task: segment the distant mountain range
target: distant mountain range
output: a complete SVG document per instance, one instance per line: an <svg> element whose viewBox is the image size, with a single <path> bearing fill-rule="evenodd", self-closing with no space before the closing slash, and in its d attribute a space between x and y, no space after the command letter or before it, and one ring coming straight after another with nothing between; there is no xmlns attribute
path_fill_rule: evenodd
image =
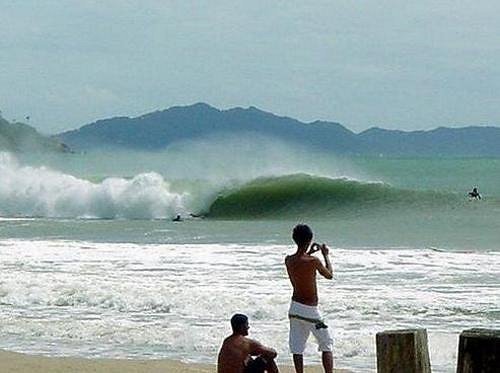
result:
<svg viewBox="0 0 500 373"><path fill-rule="evenodd" d="M69 152L70 150L67 146L56 139L38 133L35 128L23 123L17 122L12 123L1 117L0 118L0 151L19 152Z"/></svg>
<svg viewBox="0 0 500 373"><path fill-rule="evenodd" d="M439 128L428 131L414 131L410 132L373 128L357 134L334 122L319 121L304 123L292 118L278 116L258 109L254 107L220 110L203 103L188 106L176 107L143 115L135 118L119 117L101 120L84 126L78 129L61 133L54 137L77 151L81 150L123 148L138 150L160 150L177 141L204 138L221 134L247 136L250 132L294 143L299 143L314 149L331 151L341 154L351 155L416 157L427 156L476 157L481 156L500 157L500 127L489 127Z"/></svg>

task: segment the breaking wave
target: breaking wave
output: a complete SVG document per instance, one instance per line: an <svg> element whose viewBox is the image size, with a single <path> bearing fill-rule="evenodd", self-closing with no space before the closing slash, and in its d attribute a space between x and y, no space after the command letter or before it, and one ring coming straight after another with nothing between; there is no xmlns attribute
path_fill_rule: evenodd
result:
<svg viewBox="0 0 500 373"><path fill-rule="evenodd" d="M229 218L250 218L304 215L319 213L325 214L343 212L347 213L380 208L413 207L427 207L449 205L454 205L460 201L459 197L453 193L399 189L383 183L357 181L345 178L337 179L300 174L266 178L259 178L240 187L226 191L219 196L210 207L208 215L212 217Z"/></svg>
<svg viewBox="0 0 500 373"><path fill-rule="evenodd" d="M189 195L185 193L176 193L171 191L169 183L159 174L152 172L139 174L130 179L111 177L95 183L43 167L32 167L19 164L16 159L8 153L0 153L0 215L10 217L90 218L98 218L111 219L118 218L135 219L168 218L186 210L185 206Z"/></svg>
<svg viewBox="0 0 500 373"><path fill-rule="evenodd" d="M202 214L208 217L227 219L239 218L246 219L266 217L277 218L300 217L312 217L316 214L327 215L375 211L380 209L433 207L456 206L460 199L456 194L444 192L401 189L379 182L366 182L343 178L332 178L298 174L257 178L244 184L240 181L231 181L231 187L218 186L198 180L185 181L175 188L161 175L155 172L140 173L131 178L113 177L86 180L42 166L37 167L21 164L8 153L0 153L0 216L11 218L22 217L126 219L167 219L179 214L186 216L191 213Z"/></svg>

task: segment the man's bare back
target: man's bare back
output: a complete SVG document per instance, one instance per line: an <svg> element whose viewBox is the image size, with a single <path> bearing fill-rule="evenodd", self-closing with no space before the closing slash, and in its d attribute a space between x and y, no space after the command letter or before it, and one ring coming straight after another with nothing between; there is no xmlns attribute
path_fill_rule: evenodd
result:
<svg viewBox="0 0 500 373"><path fill-rule="evenodd" d="M293 287L293 292L292 299L300 303L308 305L315 306L318 304L318 300L316 280L317 263L318 259L308 254L297 254L297 253L286 257L285 262L288 274Z"/></svg>
<svg viewBox="0 0 500 373"><path fill-rule="evenodd" d="M224 340L218 358L218 373L243 373L248 362L252 355L259 355L260 349L260 343L241 335L231 335Z"/></svg>
<svg viewBox="0 0 500 373"><path fill-rule="evenodd" d="M248 324L248 320L245 315L235 314L231 320L233 330L233 334L226 338L222 345L218 356L217 369L217 373L232 373L261 372L278 373L278 369L274 361L277 355L274 349L267 347L256 341L247 337L249 328ZM257 357L257 359L252 359L252 357Z"/></svg>

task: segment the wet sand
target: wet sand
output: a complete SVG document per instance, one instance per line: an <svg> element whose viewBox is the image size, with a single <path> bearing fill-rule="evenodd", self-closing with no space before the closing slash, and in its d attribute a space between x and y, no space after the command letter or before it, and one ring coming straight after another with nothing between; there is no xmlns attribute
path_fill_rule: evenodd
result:
<svg viewBox="0 0 500 373"><path fill-rule="evenodd" d="M63 373L170 373L215 373L216 369L215 365L205 364L188 364L172 360L137 360L115 359L94 359L63 357L49 357L17 353L0 350L0 372L19 373L38 372ZM318 373L322 372L321 367L306 367L305 373ZM294 373L293 367L280 367L280 372L289 373ZM335 370L336 373L348 373L344 370Z"/></svg>

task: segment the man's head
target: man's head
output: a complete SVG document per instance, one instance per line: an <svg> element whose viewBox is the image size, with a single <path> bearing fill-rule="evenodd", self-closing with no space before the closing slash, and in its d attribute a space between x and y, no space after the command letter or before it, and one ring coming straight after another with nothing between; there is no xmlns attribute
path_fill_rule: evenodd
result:
<svg viewBox="0 0 500 373"><path fill-rule="evenodd" d="M308 225L303 224L299 224L294 227L292 237L294 241L300 249L301 248L307 248L310 244L312 240L313 236L313 233L311 229Z"/></svg>
<svg viewBox="0 0 500 373"><path fill-rule="evenodd" d="M234 334L239 334L244 336L248 335L248 331L249 327L248 322L248 318L246 315L240 314L236 314L232 316L231 321L231 326Z"/></svg>

